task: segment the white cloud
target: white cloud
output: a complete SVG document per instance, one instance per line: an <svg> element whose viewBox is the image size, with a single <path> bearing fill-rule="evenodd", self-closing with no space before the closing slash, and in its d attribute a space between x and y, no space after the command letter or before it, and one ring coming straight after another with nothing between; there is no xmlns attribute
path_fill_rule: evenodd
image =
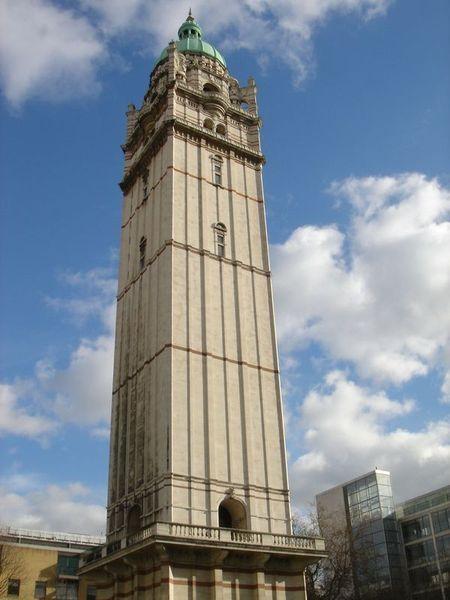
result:
<svg viewBox="0 0 450 600"><path fill-rule="evenodd" d="M135 41L155 56L163 49L170 39L176 38L178 28L186 16L186 3L176 0L82 0L70 10L62 7L53 0L4 0L2 7L2 28L0 32L0 50L3 56L0 66L0 72L6 98L16 106L32 96L56 99L95 93L99 90L98 69L114 52L114 43L125 37ZM365 20L384 14L391 0L245 0L230 0L225 11L221 0L195 0L192 4L193 12L204 28L207 37L212 36L219 47L227 53L242 47L256 54L260 63L266 65L273 58L289 65L297 84L306 77L312 64L312 40L315 29L335 13L353 13ZM273 47L279 50L274 58Z"/></svg>
<svg viewBox="0 0 450 600"><path fill-rule="evenodd" d="M285 243L273 247L272 255L278 331L282 349L287 352L303 348L313 342L319 343L332 359L352 361L361 376L399 384L428 373L441 361L446 362L444 352L450 341L450 313L448 309L450 294L450 222L450 191L434 180L428 180L424 175L412 173L391 177L350 178L331 187L332 193L350 202L353 212L349 226L342 232L335 224L322 227L306 226L297 228Z"/></svg>
<svg viewBox="0 0 450 600"><path fill-rule="evenodd" d="M442 402L450 404L450 371L448 371L445 375L441 389L442 393Z"/></svg>
<svg viewBox="0 0 450 600"><path fill-rule="evenodd" d="M25 404L22 401L24 394L28 392L27 386L23 383L5 384L0 383L0 437L6 435L24 436L30 438L36 438L44 442L48 435L54 432L57 428L57 424L54 419L49 418L34 408L29 403Z"/></svg>
<svg viewBox="0 0 450 600"><path fill-rule="evenodd" d="M64 422L69 422L84 425L95 425L99 423L108 423L110 415L110 407L112 391L112 376L114 345L114 340L112 335L98 337L94 339L82 339L79 345L72 354L67 368L58 370L48 363L38 363L38 376L43 392L51 398L51 404L53 412Z"/></svg>
<svg viewBox="0 0 450 600"><path fill-rule="evenodd" d="M69 97L97 93L100 87L96 73L99 64L106 59L107 53L103 42L97 31L86 18L47 0L5 0L1 3L0 36L0 75L5 96L12 105L17 106L30 97L40 97L56 101Z"/></svg>
<svg viewBox="0 0 450 600"><path fill-rule="evenodd" d="M49 306L61 312L67 313L77 325L83 325L89 318L100 319L109 332L114 330L115 308L114 296L117 290L117 280L112 274L110 268L96 268L83 272L64 272L59 277L62 284L69 288L72 296L58 297L47 297L46 301Z"/></svg>
<svg viewBox="0 0 450 600"><path fill-rule="evenodd" d="M307 450L294 461L291 470L291 486L295 502L304 504L310 501L316 493L378 467L390 470L392 474L394 489L398 501L443 485L448 483L450 456L450 419L426 423L417 432L400 427L390 427L391 420L404 418L415 408L411 401L399 401L391 399L383 392L374 392L353 382L341 370L327 374L323 384L309 393L302 404L296 434L303 438Z"/></svg>
<svg viewBox="0 0 450 600"><path fill-rule="evenodd" d="M94 427L98 437L105 437L104 433L98 433L109 421L112 390L112 380L114 345L115 312L116 308L114 297L117 287L117 281L110 268L97 268L82 272L66 272L61 277L62 282L68 286L72 294L68 296L47 299L48 304L60 311L65 311L81 325L91 318L99 320L104 332L96 337L81 339L77 347L72 353L67 368L55 368L52 362L46 358L36 364L36 377L43 394L48 398L53 412L63 421Z"/></svg>
<svg viewBox="0 0 450 600"><path fill-rule="evenodd" d="M364 21L385 13L391 0L239 0L230 0L225 11L221 0L194 0L191 4L194 15L206 32L205 37L212 36L220 49L231 52L236 49L243 48L255 53L264 64L274 57L273 48L278 48L276 60L285 62L291 69L297 84L307 76L312 60L312 38L316 27L336 13L357 13ZM126 29L145 30L152 36L152 43L162 49L170 39L176 38L178 27L186 17L186 4L177 0L154 0L150 3L143 0L134 0L125 8L119 0L83 0L83 4L97 12L102 28L111 33Z"/></svg>
<svg viewBox="0 0 450 600"><path fill-rule="evenodd" d="M89 324L100 324L100 333L96 336L82 338L70 355L66 366L57 365L47 356L36 363L34 377L26 381L17 381L12 384L0 383L0 435L20 435L41 440L57 430L58 426L64 423L72 423L90 428L93 436L105 439L110 416L112 385L114 344L115 302L114 298L117 282L110 269L93 269L85 272L65 273L59 278L71 291L65 297L47 298L46 302L51 307L68 314L77 325L82 326L89 320Z"/></svg>
<svg viewBox="0 0 450 600"><path fill-rule="evenodd" d="M10 526L41 530L60 531L65 531L69 530L74 533L104 534L106 521L106 511L88 488L81 483L75 482L63 485L34 486L32 490L15 489L13 482L4 482L0 487L0 511L2 523Z"/></svg>

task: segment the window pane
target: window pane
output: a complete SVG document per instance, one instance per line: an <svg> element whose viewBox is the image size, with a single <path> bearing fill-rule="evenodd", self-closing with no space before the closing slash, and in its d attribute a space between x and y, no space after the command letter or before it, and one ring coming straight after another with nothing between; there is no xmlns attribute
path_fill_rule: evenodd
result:
<svg viewBox="0 0 450 600"><path fill-rule="evenodd" d="M56 600L77 600L78 590L77 582L67 581L61 581L56 584Z"/></svg>
<svg viewBox="0 0 450 600"><path fill-rule="evenodd" d="M97 595L95 586L88 586L87 589L87 595L86 600L96 600Z"/></svg>
<svg viewBox="0 0 450 600"><path fill-rule="evenodd" d="M36 581L35 584L35 589L34 598L39 599L45 598L46 594L46 582L42 581Z"/></svg>
<svg viewBox="0 0 450 600"><path fill-rule="evenodd" d="M443 559L450 559L450 535L446 535L436 539L437 550L440 558Z"/></svg>
<svg viewBox="0 0 450 600"><path fill-rule="evenodd" d="M450 529L450 509L443 509L432 514L433 521L433 525L436 533Z"/></svg>
<svg viewBox="0 0 450 600"><path fill-rule="evenodd" d="M20 591L20 580L18 579L9 579L8 582L8 592L7 590L8 595L13 595L18 596Z"/></svg>
<svg viewBox="0 0 450 600"><path fill-rule="evenodd" d="M57 568L57 572L59 576L68 575L72 576L77 575L78 568L79 564L79 557L76 555L72 556L68 555L59 555L58 558Z"/></svg>

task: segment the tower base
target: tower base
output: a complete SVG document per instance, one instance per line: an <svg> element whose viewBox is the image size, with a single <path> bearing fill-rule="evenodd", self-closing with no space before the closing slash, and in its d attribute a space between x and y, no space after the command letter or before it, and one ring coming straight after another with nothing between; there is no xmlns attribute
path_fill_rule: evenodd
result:
<svg viewBox="0 0 450 600"><path fill-rule="evenodd" d="M267 599L305 600L304 567L326 556L322 539L175 524L157 523L122 541L120 548L106 546L83 556L80 577L97 588L97 600L116 600L128 598L135 600L204 600Z"/></svg>

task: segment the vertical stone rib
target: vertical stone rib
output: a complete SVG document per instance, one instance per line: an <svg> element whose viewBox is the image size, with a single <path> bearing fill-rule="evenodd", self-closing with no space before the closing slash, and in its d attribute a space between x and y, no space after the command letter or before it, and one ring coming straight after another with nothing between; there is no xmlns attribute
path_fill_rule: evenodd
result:
<svg viewBox="0 0 450 600"><path fill-rule="evenodd" d="M264 401L263 394L262 375L260 370L258 370L258 385L261 433L262 437L261 444L263 452L264 468L264 478L266 489L270 486L268 474L267 453L267 449L266 445L269 441L266 437ZM255 275L252 271L251 276L253 325L254 327L256 347L257 364L261 364L261 358L257 312L257 305L255 287ZM248 239L250 264L254 265L252 242L251 220L249 213L249 206L246 202L246 212L248 228ZM270 532L272 527L271 516L271 511L268 488L266 494L266 499L267 521L268 529ZM244 171L244 185L245 193L248 194L247 173L247 168L244 164L243 173ZM267 252L267 247L262 240L262 256Z"/></svg>
<svg viewBox="0 0 450 600"><path fill-rule="evenodd" d="M187 449L188 455L187 459L189 483L188 484L188 493L189 523L192 523L192 486L191 479L193 471L192 461L193 461L192 437L191 433L193 425L193 419L191 397L191 372L192 364L190 353L186 354L186 388L185 388L187 407L187 421L188 425L187 438ZM185 294L186 310L185 317L186 321L185 325L186 329L186 341L187 347L190 347L190 295L191 291L190 286L190 253L186 251L185 256L186 279L185 286ZM190 244L190 239L188 226L189 220L189 180L187 175L188 169L188 148L187 141L184 142L184 150L185 171L184 180L185 202L185 222L184 235L186 244Z"/></svg>
<svg viewBox="0 0 450 600"><path fill-rule="evenodd" d="M207 357L203 355L202 360L203 408L204 406L204 433L205 455L205 479L209 480L212 472L211 459L210 416L208 392L208 368ZM206 261L204 256L199 257L200 267L201 295L201 307L199 307L201 315L202 349L207 349L207 313L206 304L207 300L206 289ZM199 248L205 248L205 239L203 211L203 187L205 184L202 179L202 161L201 146L197 147L197 160L199 177L198 181L199 197L199 210L198 208L200 230L199 233ZM206 490L206 507L208 511L208 525L213 525L211 511L211 500L208 488Z"/></svg>

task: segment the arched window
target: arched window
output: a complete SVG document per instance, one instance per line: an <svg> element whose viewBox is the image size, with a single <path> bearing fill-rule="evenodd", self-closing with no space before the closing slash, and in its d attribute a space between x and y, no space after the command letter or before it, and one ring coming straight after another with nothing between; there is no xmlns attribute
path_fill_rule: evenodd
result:
<svg viewBox="0 0 450 600"><path fill-rule="evenodd" d="M226 237L227 229L224 224L219 222L214 226L215 232L215 238L216 252L219 257L225 257Z"/></svg>
<svg viewBox="0 0 450 600"><path fill-rule="evenodd" d="M223 159L218 155L216 155L212 157L212 166L213 174L212 172L213 177L212 177L214 185L222 185L222 169Z"/></svg>
<svg viewBox="0 0 450 600"><path fill-rule="evenodd" d="M146 257L146 253L147 241L145 237L142 237L140 241L139 248L139 265L141 271L145 266Z"/></svg>
<svg viewBox="0 0 450 600"><path fill-rule="evenodd" d="M203 123L203 127L204 127L212 131L214 130L214 122L211 120L213 119L206 118Z"/></svg>
<svg viewBox="0 0 450 600"><path fill-rule="evenodd" d="M203 87L203 91L208 92L212 92L219 93L220 91L220 89L214 85L210 83L205 83Z"/></svg>
<svg viewBox="0 0 450 600"><path fill-rule="evenodd" d="M247 529L248 527L245 507L243 503L233 498L228 497L220 503L218 510L219 527L238 529Z"/></svg>
<svg viewBox="0 0 450 600"><path fill-rule="evenodd" d="M141 528L141 511L140 506L137 504L130 509L128 513L127 524L127 535L131 535L138 532Z"/></svg>
<svg viewBox="0 0 450 600"><path fill-rule="evenodd" d="M221 135L225 135L226 133L226 128L224 124L220 123L216 126L216 133L220 134Z"/></svg>

